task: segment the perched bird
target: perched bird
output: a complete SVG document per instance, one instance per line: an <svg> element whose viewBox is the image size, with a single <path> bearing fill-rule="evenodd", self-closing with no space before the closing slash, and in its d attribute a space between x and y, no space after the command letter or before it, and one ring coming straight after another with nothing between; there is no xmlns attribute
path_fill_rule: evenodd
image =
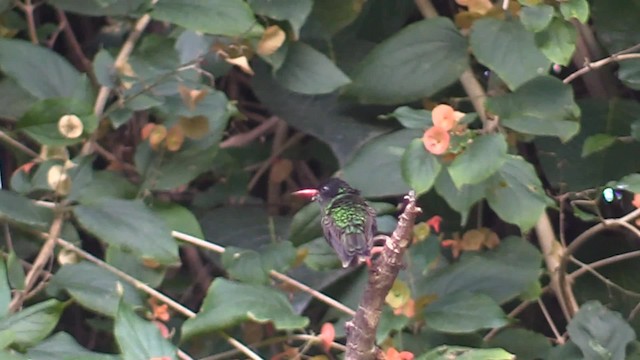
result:
<svg viewBox="0 0 640 360"><path fill-rule="evenodd" d="M375 210L360 196L360 192L339 178L331 178L315 189L305 189L294 192L293 195L301 195L316 201L320 204L322 214L321 223L324 235L330 246L334 249L341 261L343 267L354 266L366 261L370 255L373 244L373 239L377 230Z"/></svg>

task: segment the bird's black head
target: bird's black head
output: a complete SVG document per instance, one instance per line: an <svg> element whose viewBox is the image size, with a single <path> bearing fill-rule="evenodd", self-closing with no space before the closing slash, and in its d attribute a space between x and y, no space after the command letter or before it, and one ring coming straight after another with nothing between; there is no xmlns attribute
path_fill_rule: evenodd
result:
<svg viewBox="0 0 640 360"><path fill-rule="evenodd" d="M336 178L330 178L318 187L318 199L320 202L324 202L328 201L337 196L341 194L354 194L358 195L359 191L353 188L343 180Z"/></svg>

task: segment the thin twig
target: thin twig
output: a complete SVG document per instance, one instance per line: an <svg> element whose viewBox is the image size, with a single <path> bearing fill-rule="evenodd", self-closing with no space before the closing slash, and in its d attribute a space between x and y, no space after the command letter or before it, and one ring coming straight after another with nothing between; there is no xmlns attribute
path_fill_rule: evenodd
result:
<svg viewBox="0 0 640 360"><path fill-rule="evenodd" d="M589 265L578 260L571 256L571 261L581 267L586 269L590 273L600 280L608 286L618 290L619 291L624 294L633 297L640 298L640 293L625 289L625 288L615 283L603 275L598 272Z"/></svg>
<svg viewBox="0 0 640 360"><path fill-rule="evenodd" d="M38 45L39 41L37 35L37 31L35 23L34 15L34 11L36 6L33 5L31 0L25 0L24 3L18 0L15 3L17 8L24 12L26 18L28 34L30 40L33 44Z"/></svg>
<svg viewBox="0 0 640 360"><path fill-rule="evenodd" d="M538 297L537 302L543 314L556 338L556 342L559 344L564 344L565 341L563 337L559 332L543 301L539 298Z"/></svg>
<svg viewBox="0 0 640 360"><path fill-rule="evenodd" d="M62 27L66 42L71 52L78 60L78 61L88 76L93 86L98 87L99 83L95 74L92 63L85 55L72 29L64 11L56 8L56 15Z"/></svg>
<svg viewBox="0 0 640 360"><path fill-rule="evenodd" d="M280 119L278 117L272 116L266 121L251 130L250 131L235 135L225 140L220 143L219 147L223 149L225 148L240 147L244 146L248 144L260 136L261 136L268 132L277 124Z"/></svg>
<svg viewBox="0 0 640 360"><path fill-rule="evenodd" d="M640 250L630 252L621 254L608 257L588 264L590 268L594 269L605 266L610 265L622 261L638 257L640 257ZM568 275L569 279L573 280L589 271L587 267L581 267Z"/></svg>
<svg viewBox="0 0 640 360"><path fill-rule="evenodd" d="M354 315L356 312L345 305L330 297L290 277L272 269L269 274L274 278L305 292L322 302L336 309L341 311L350 316ZM172 236L177 239L188 243L198 247L219 253L224 253L225 249L224 247L208 241L177 231L172 231Z"/></svg>
<svg viewBox="0 0 640 360"><path fill-rule="evenodd" d="M4 140L6 142L10 145L30 156L36 159L40 158L39 154L29 148L23 144L16 140L11 137L4 132L0 130L0 140Z"/></svg>
<svg viewBox="0 0 640 360"><path fill-rule="evenodd" d="M567 84L571 82L577 78L591 71L602 67L610 63L623 61L632 59L636 59L640 58L640 54L635 53L633 54L627 54L630 52L640 49L640 43L627 49L621 51L603 59L593 62L588 62L581 68L577 70L568 76L563 80L563 83Z"/></svg>
<svg viewBox="0 0 640 360"><path fill-rule="evenodd" d="M275 159L283 152L290 147L294 145L305 137L305 134L301 133L297 133L290 137L277 151L273 151L271 155L268 159L264 161L260 167L253 176L248 185L247 189L251 190L256 184L260 178L269 168Z"/></svg>
<svg viewBox="0 0 640 360"><path fill-rule="evenodd" d="M319 343L320 339L316 335L300 334L296 334L292 335L287 335L279 337L275 337L251 344L249 345L253 348L257 348L271 345L289 341L301 341L314 343ZM200 359L201 360L220 360L235 356L240 352L234 349L220 353ZM332 348L342 352L346 351L346 346L339 343L333 342L330 344L331 348Z"/></svg>

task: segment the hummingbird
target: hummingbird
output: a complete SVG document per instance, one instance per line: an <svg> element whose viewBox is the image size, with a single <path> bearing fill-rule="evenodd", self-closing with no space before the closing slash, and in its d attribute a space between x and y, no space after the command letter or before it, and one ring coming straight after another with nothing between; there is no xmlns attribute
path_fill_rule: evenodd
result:
<svg viewBox="0 0 640 360"><path fill-rule="evenodd" d="M336 178L330 178L315 189L305 189L294 192L293 194L303 196L318 202L321 208L321 224L325 239L338 255L344 268L357 265L369 259L373 243L373 239L377 230L375 210L368 204L360 194L360 191L352 187L343 180Z"/></svg>

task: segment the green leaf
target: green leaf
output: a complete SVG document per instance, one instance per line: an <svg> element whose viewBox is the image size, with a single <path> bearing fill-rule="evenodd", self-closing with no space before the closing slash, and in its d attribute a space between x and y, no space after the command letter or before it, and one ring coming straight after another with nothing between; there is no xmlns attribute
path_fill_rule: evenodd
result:
<svg viewBox="0 0 640 360"><path fill-rule="evenodd" d="M107 263L117 268L152 287L158 287L164 279L167 270L167 266L151 267L145 265L143 260L140 257L133 253L123 251L115 246L108 246L106 251L105 260ZM128 299L127 294L125 294L125 299ZM129 301L133 304L135 302Z"/></svg>
<svg viewBox="0 0 640 360"><path fill-rule="evenodd" d="M5 316L8 312L12 294L10 284L9 286L8 272L6 263L4 258L0 258L0 318Z"/></svg>
<svg viewBox="0 0 640 360"><path fill-rule="evenodd" d="M572 340L581 350L585 358L590 359L602 359L621 360L625 359L627 344L635 339L636 335L633 330L620 314L610 310L597 301L589 301L581 306L578 312L566 328Z"/></svg>
<svg viewBox="0 0 640 360"><path fill-rule="evenodd" d="M133 305L140 306L143 302L137 290L132 286L127 283L123 283L116 275L89 262L82 262L75 264L63 265L56 273L51 281L52 291L63 289L76 301L81 305L96 312L109 316L115 316L121 296L127 302ZM122 286L125 295L119 294L118 290L118 286Z"/></svg>
<svg viewBox="0 0 640 360"><path fill-rule="evenodd" d="M532 165L521 158L516 156L510 156L503 166L489 181L486 195L489 206L505 221L519 226L523 232L533 227L546 208L547 202L543 187Z"/></svg>
<svg viewBox="0 0 640 360"><path fill-rule="evenodd" d="M106 1L102 0L49 0L48 2L57 7L63 10L79 14L93 16L117 16L130 15L141 7L141 5L146 2L143 0L110 0Z"/></svg>
<svg viewBox="0 0 640 360"><path fill-rule="evenodd" d="M535 40L536 44L549 60L555 63L565 66L570 63L574 51L576 47L577 31L571 23L557 18L554 18L548 27L541 31L535 34Z"/></svg>
<svg viewBox="0 0 640 360"><path fill-rule="evenodd" d="M106 49L100 49L94 58L93 66L96 77L101 86L105 86L111 89L116 86L115 80L117 76L116 70L114 66L115 59L111 55Z"/></svg>
<svg viewBox="0 0 640 360"><path fill-rule="evenodd" d="M435 183L435 190L447 203L450 207L461 215L461 223L465 224L467 221L470 209L477 202L485 197L486 183L481 183L470 185L464 185L459 188L456 187L448 171L441 171Z"/></svg>
<svg viewBox="0 0 640 360"><path fill-rule="evenodd" d="M520 14L520 18L523 25L528 31L533 32L538 32L543 30L550 24L554 14L554 9L552 6L544 4L539 4L534 6L528 7L522 7Z"/></svg>
<svg viewBox="0 0 640 360"><path fill-rule="evenodd" d="M289 45L287 55L283 63L274 74L276 80L286 88L297 93L313 95L314 94L322 94L331 92L344 85L349 84L350 80L332 61L323 54L306 44L300 42L296 42Z"/></svg>
<svg viewBox="0 0 640 360"><path fill-rule="evenodd" d="M414 109L407 106L402 106L397 108L391 113L382 117L385 119L391 117L396 118L405 128L412 129L419 129L424 130L434 125L433 124L431 116L431 111L426 110L422 109Z"/></svg>
<svg viewBox="0 0 640 360"><path fill-rule="evenodd" d="M448 294L433 303L429 304L425 310L425 315L428 326L435 330L448 333L469 333L482 329L502 327L508 323L508 319L498 304L490 297L484 294L473 293L466 291L461 291L454 293Z"/></svg>
<svg viewBox="0 0 640 360"><path fill-rule="evenodd" d="M314 4L313 0L298 0L294 2L286 0L249 0L248 2L255 13L272 18L273 19L283 21L288 21L292 28L295 37L297 40L301 28L311 11Z"/></svg>
<svg viewBox="0 0 640 360"><path fill-rule="evenodd" d="M26 279L25 270L22 261L13 250L9 250L7 261L7 276L10 286L15 289L19 290L23 290L25 287L25 277Z"/></svg>
<svg viewBox="0 0 640 360"><path fill-rule="evenodd" d="M293 217L290 228L289 237L290 242L297 246L304 244L318 237L324 236L320 224L320 219L321 217L320 208L317 202L311 202L299 210Z"/></svg>
<svg viewBox="0 0 640 360"><path fill-rule="evenodd" d="M339 268L341 267L340 261L335 252L327 242L325 238L322 235L304 244L303 247L307 252L304 262L309 268L318 272Z"/></svg>
<svg viewBox="0 0 640 360"><path fill-rule="evenodd" d="M618 181L617 185L622 188L631 192L636 193L640 193L640 174L634 173L635 174L630 174L625 176L621 179Z"/></svg>
<svg viewBox="0 0 640 360"><path fill-rule="evenodd" d="M114 335L122 354L123 360L134 360L158 358L177 360L177 349L170 341L162 336L158 327L150 321L144 320L134 313L125 302L121 302L118 307L114 325Z"/></svg>
<svg viewBox="0 0 640 360"><path fill-rule="evenodd" d="M16 120L24 114L38 99L20 87L14 79L5 76L0 82L0 117Z"/></svg>
<svg viewBox="0 0 640 360"><path fill-rule="evenodd" d="M405 150L412 140L421 135L421 131L406 129L377 137L366 144L355 154L351 160L343 169L343 179L361 191L364 196L377 197L403 194L410 190L402 177L401 160ZM384 174L384 176L372 176L372 174Z"/></svg>
<svg viewBox="0 0 640 360"><path fill-rule="evenodd" d="M0 69L8 76L12 78L24 89L36 97L41 99L57 97L73 97L81 80L80 73L64 58L46 47L38 46L22 40L2 38L0 42Z"/></svg>
<svg viewBox="0 0 640 360"><path fill-rule="evenodd" d="M603 150L611 146L616 141L616 137L608 134L596 134L588 137L585 141L583 145L582 152L582 157L586 157L592 154Z"/></svg>
<svg viewBox="0 0 640 360"><path fill-rule="evenodd" d="M117 360L121 358L116 355L98 353L90 351L78 344L76 340L72 336L65 332L58 332L35 346L29 349L27 353L30 360Z"/></svg>
<svg viewBox="0 0 640 360"><path fill-rule="evenodd" d="M283 294L267 286L241 284L221 278L216 278L210 287L201 309L196 318L186 320L183 326L183 341L195 335L222 330L248 320L263 323L272 321L276 329L282 330L303 328L308 325L308 319L294 313L291 305Z"/></svg>
<svg viewBox="0 0 640 360"><path fill-rule="evenodd" d="M403 315L395 315L390 307L386 306L382 309L379 325L376 330L376 342L381 343L385 341L392 333L402 331L402 329L410 323L410 319Z"/></svg>
<svg viewBox="0 0 640 360"><path fill-rule="evenodd" d="M500 245L494 250L481 253L473 252L464 252L457 262L434 271L430 271L424 280L416 283L416 293L437 295L439 299L443 298L448 294L461 291L466 291L488 295L498 303L502 303L517 296L528 288L533 281L537 280L540 274L540 263L542 257L539 251L525 239L511 236L501 240Z"/></svg>
<svg viewBox="0 0 640 360"><path fill-rule="evenodd" d="M433 185L442 167L437 157L426 150L421 139L414 139L404 153L401 165L402 175L406 183L415 190L418 195L427 192Z"/></svg>
<svg viewBox="0 0 640 360"><path fill-rule="evenodd" d="M576 120L580 115L580 110L574 101L572 88L555 78L547 76L541 76L533 79L524 84L512 93L488 99L487 108L492 112L500 116L501 124L519 132L535 135L558 136L564 143L579 132L580 125Z"/></svg>
<svg viewBox="0 0 640 360"><path fill-rule="evenodd" d="M485 18L475 21L471 29L470 44L476 58L500 77L512 90L517 88L524 83L542 74L546 73L550 65L550 61L542 54L535 44L533 34L527 31L519 21L513 19L503 20L492 18Z"/></svg>
<svg viewBox="0 0 640 360"><path fill-rule="evenodd" d="M76 178L72 178L73 185L70 193L67 198L72 201L77 201L82 204L88 204L106 198L118 198L133 199L137 194L138 188L126 178L123 174L106 170L94 172L91 168L91 173L85 183L80 184ZM93 166L91 162L89 165Z"/></svg>
<svg viewBox="0 0 640 360"><path fill-rule="evenodd" d="M257 284L268 284L270 270L274 270L282 272L287 270L296 258L296 251L290 242L279 242L260 247L258 251L247 249L243 249L231 246L226 248L221 258L223 267L225 268L231 277L242 282Z"/></svg>
<svg viewBox="0 0 640 360"><path fill-rule="evenodd" d="M67 304L58 301L54 299L50 299L33 305L0 320L0 338L9 333L13 336L11 344L21 347L29 347L37 344L45 338L54 329L58 322L59 318Z"/></svg>
<svg viewBox="0 0 640 360"><path fill-rule="evenodd" d="M33 201L23 196L7 190L0 190L0 219L32 227L36 227L40 229L46 228L49 224L51 211L35 205Z"/></svg>
<svg viewBox="0 0 640 360"><path fill-rule="evenodd" d="M567 0L559 3L560 7L560 11L563 16L567 21L575 18L581 23L585 24L589 18L589 14L590 12L589 8L589 4L587 0Z"/></svg>
<svg viewBox="0 0 640 360"><path fill-rule="evenodd" d="M507 144L504 135L500 134L490 134L477 137L473 141L461 155L457 156L453 162L447 168L453 182L457 188L461 187L468 184L473 185L481 182L492 176L505 162L507 158Z"/></svg>
<svg viewBox="0 0 640 360"><path fill-rule="evenodd" d="M452 359L459 360L516 360L515 356L502 349L475 349L466 347L442 345L421 356L417 357L416 360L448 360Z"/></svg>
<svg viewBox="0 0 640 360"><path fill-rule="evenodd" d="M316 38L328 40L355 20L361 12L363 5L362 0L324 0L322 1L314 1L312 10L302 31L302 37Z"/></svg>
<svg viewBox="0 0 640 360"><path fill-rule="evenodd" d="M142 202L107 198L90 204L76 206L73 211L77 220L82 227L100 239L125 251L129 251L137 254L144 258L151 258L164 265L172 265L179 262L178 247L169 230L161 219L155 216Z"/></svg>
<svg viewBox="0 0 640 360"><path fill-rule="evenodd" d="M262 28L256 21L250 8L247 3L241 0L164 0L158 2L154 7L151 15L155 20L166 21L182 26L188 29L215 35L238 36L246 35L250 31Z"/></svg>
<svg viewBox="0 0 640 360"><path fill-rule="evenodd" d="M618 78L628 87L635 90L640 90L640 61L637 59L632 59L634 60L621 61L617 72Z"/></svg>
<svg viewBox="0 0 640 360"><path fill-rule="evenodd" d="M519 328L505 328L487 342L489 347L502 348L515 355L518 360L527 360L546 359L548 351L552 348L549 340L543 334L528 330Z"/></svg>
<svg viewBox="0 0 640 360"><path fill-rule="evenodd" d="M154 202L151 209L155 214L164 220L168 228L173 231L177 231L199 238L205 238L200 225L200 224L194 214L187 208L175 203L170 203Z"/></svg>
<svg viewBox="0 0 640 360"><path fill-rule="evenodd" d="M404 28L391 37L375 47L373 51L367 55L355 72L352 83L346 90L347 94L354 96L362 103L393 104L407 102L430 96L440 91L457 81L458 77L468 68L467 43L449 18L439 17L432 19L419 21Z"/></svg>

